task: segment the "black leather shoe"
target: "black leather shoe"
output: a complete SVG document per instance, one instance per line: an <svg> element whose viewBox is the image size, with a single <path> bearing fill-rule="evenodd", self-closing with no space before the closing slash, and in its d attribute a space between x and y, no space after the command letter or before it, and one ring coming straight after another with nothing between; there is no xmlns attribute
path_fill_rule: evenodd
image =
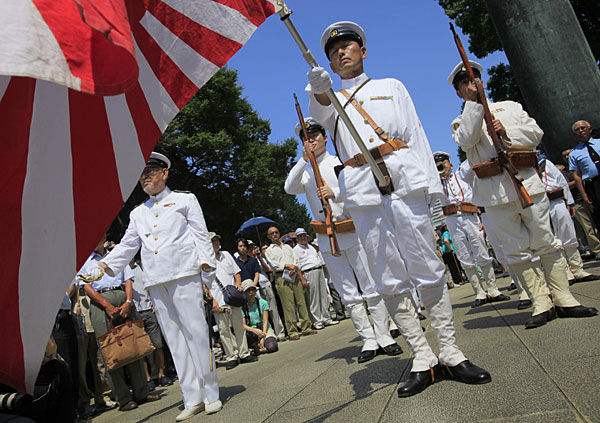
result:
<svg viewBox="0 0 600 423"><path fill-rule="evenodd" d="M507 301L511 299L509 296L502 294L499 295L495 297L490 297L488 301L491 302L496 302Z"/></svg>
<svg viewBox="0 0 600 423"><path fill-rule="evenodd" d="M372 360L377 355L377 351L375 350L366 350L361 352L357 359L358 363L363 363Z"/></svg>
<svg viewBox="0 0 600 423"><path fill-rule="evenodd" d="M384 347L380 347L383 352L387 355L390 356L394 356L399 355L403 352L401 348L398 344L394 343L395 344L391 344Z"/></svg>
<svg viewBox="0 0 600 423"><path fill-rule="evenodd" d="M397 391L400 398L409 397L417 394L423 391L431 385L440 380L441 371L438 364L436 366L425 371L410 372L408 379L402 382L401 383Z"/></svg>
<svg viewBox="0 0 600 423"><path fill-rule="evenodd" d="M417 315L418 319L422 321L422 320L426 320L427 318L426 316L419 312L418 314L417 312Z"/></svg>
<svg viewBox="0 0 600 423"><path fill-rule="evenodd" d="M394 339L398 338L401 334L399 330L400 329L392 329L394 330L390 330L390 336Z"/></svg>
<svg viewBox="0 0 600 423"><path fill-rule="evenodd" d="M138 404L134 401L130 401L125 404L119 407L119 411L124 411L122 412L130 411L137 408L138 406Z"/></svg>
<svg viewBox="0 0 600 423"><path fill-rule="evenodd" d="M475 308L480 306L486 304L487 300L488 299L477 299L472 303L471 308Z"/></svg>
<svg viewBox="0 0 600 423"><path fill-rule="evenodd" d="M590 275L574 279L574 283L576 283L592 281L600 279L600 276L594 274L590 274Z"/></svg>
<svg viewBox="0 0 600 423"><path fill-rule="evenodd" d="M509 285L508 290L516 290L517 288L516 284L513 282Z"/></svg>
<svg viewBox="0 0 600 423"><path fill-rule="evenodd" d="M240 363L245 364L245 363L249 363L258 361L258 357L250 355L249 356L242 358L239 359Z"/></svg>
<svg viewBox="0 0 600 423"><path fill-rule="evenodd" d="M592 317L598 315L598 310L593 307L585 307L581 305L571 307L563 307L557 306L555 307L556 311L556 315L561 318L577 318Z"/></svg>
<svg viewBox="0 0 600 423"><path fill-rule="evenodd" d="M483 384L491 382L491 375L485 370L473 364L468 359L454 366L443 366L444 374L445 378L468 384Z"/></svg>
<svg viewBox="0 0 600 423"><path fill-rule="evenodd" d="M230 370L238 366L238 361L237 359L235 360L231 360L226 362L225 365L226 370Z"/></svg>
<svg viewBox="0 0 600 423"><path fill-rule="evenodd" d="M532 301L528 299L526 300L521 300L518 302L517 309L519 310L523 310L528 308L532 306Z"/></svg>
<svg viewBox="0 0 600 423"><path fill-rule="evenodd" d="M161 398L160 394L157 392L150 392L147 396L141 399L135 399L135 402L139 405L149 402L160 400Z"/></svg>
<svg viewBox="0 0 600 423"><path fill-rule="evenodd" d="M556 319L556 312L554 308L552 308L544 312L531 317L525 324L526 329L536 328L544 325L552 320Z"/></svg>

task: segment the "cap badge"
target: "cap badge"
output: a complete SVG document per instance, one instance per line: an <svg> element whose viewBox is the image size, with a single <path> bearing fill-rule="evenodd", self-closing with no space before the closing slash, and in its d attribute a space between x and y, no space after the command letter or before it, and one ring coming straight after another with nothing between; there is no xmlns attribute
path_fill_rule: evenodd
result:
<svg viewBox="0 0 600 423"><path fill-rule="evenodd" d="M334 37L338 35L338 29L332 29L330 33L330 38L333 37Z"/></svg>

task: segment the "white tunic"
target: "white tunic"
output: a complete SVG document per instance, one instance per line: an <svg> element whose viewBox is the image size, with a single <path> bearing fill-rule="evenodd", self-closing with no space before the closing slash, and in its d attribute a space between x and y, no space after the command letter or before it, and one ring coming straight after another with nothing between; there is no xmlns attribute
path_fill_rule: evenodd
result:
<svg viewBox="0 0 600 423"><path fill-rule="evenodd" d="M164 283L173 280L200 273L202 263L215 268L214 251L210 240L201 208L194 194L172 191L167 187L159 194L150 198L131 212L129 225L120 243L102 260L113 273L120 273L141 247L141 254L145 275L144 281L146 287Z"/></svg>
<svg viewBox="0 0 600 423"><path fill-rule="evenodd" d="M483 120L483 106L475 102L466 101L462 115L455 119L451 125L454 139L464 151L471 166L496 157L496 152ZM508 101L489 104L492 114L501 121L505 128L510 142L506 144L509 149L532 151L538 145L544 133L534 120L527 114L519 103ZM519 200L517 193L506 171L499 175L482 179L475 176L473 186L473 202L478 205L486 207L515 202ZM544 187L534 168L519 169L519 173L524 179L524 185L531 196L544 192Z"/></svg>
<svg viewBox="0 0 600 423"><path fill-rule="evenodd" d="M560 170L550 161L546 159L544 167L544 171L542 174L542 181L544 184L546 192L550 192L555 191L559 189L563 189L563 198L567 200L567 204L570 205L574 204L574 200L573 198L566 179Z"/></svg>
<svg viewBox="0 0 600 423"><path fill-rule="evenodd" d="M402 197L417 190L425 189L431 194L442 194L442 189L429 144L409 93L400 81L391 78L370 81L358 91L355 97L378 125L391 137L400 138L408 144L409 148L396 151L385 157L384 161L390 173L395 190L392 194L392 198ZM357 168L345 167L339 177L340 195L339 201L343 201L348 209L369 205L382 205L382 197L368 164ZM375 132L352 105L347 105L346 111L368 149L384 144ZM330 135L334 135L336 119L338 115L332 105L323 106L309 93L311 115L326 128ZM346 161L360 152L344 123L340 120L337 126L336 144L341 160ZM342 80L342 87L351 94L368 78L364 73L357 77L349 80ZM341 93L336 93L341 103L345 105L346 99Z"/></svg>
<svg viewBox="0 0 600 423"><path fill-rule="evenodd" d="M441 180L444 188L445 195L442 200L442 204L459 204L463 202L471 203L473 195L471 188L468 183L461 179L460 174L458 172L450 174L449 178Z"/></svg>

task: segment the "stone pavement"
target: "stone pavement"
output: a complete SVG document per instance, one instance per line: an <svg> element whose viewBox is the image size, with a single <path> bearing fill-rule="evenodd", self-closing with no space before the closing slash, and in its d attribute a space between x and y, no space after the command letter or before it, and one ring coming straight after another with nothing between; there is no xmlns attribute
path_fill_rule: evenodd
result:
<svg viewBox="0 0 600 423"><path fill-rule="evenodd" d="M436 384L415 397L400 399L396 395L397 384L410 370L408 347L402 339L398 340L405 352L399 357L380 356L368 363L358 364L354 358L360 353L360 343L349 320L299 341L282 343L278 353L260 357L259 362L243 365L228 371L220 368L219 373L223 411L210 416L201 414L187 421L216 423L225 422L416 422L600 422L600 368L597 361L599 354L600 317L585 319L558 319L541 328L525 331L523 324L530 311L516 311L517 296L512 294L513 301L470 308L473 297L470 286L461 286L450 291L453 304L458 343L470 360L490 370L493 378L492 384L473 386L447 381ZM94 423L115 422L174 422L181 405L179 390L176 384L163 391L164 398L127 413L112 411L95 418ZM600 281L572 285L572 291L583 304L600 308ZM432 333L425 319L427 334L430 340ZM600 274L600 266L593 266L591 271ZM505 278L498 282L501 287L509 284Z"/></svg>

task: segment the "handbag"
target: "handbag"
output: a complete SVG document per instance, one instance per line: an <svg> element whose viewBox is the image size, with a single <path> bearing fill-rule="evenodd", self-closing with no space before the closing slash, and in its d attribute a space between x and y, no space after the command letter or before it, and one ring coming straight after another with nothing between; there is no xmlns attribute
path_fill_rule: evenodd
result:
<svg viewBox="0 0 600 423"><path fill-rule="evenodd" d="M155 348L144 328L142 320L131 320L114 327L98 339L101 352L103 358L106 366L109 371L117 369L146 356L153 352Z"/></svg>
<svg viewBox="0 0 600 423"><path fill-rule="evenodd" d="M223 294L224 302L228 305L235 307L241 307L245 305L247 301L245 292L239 291L237 287L233 285L224 286L218 278L215 279L220 288Z"/></svg>

